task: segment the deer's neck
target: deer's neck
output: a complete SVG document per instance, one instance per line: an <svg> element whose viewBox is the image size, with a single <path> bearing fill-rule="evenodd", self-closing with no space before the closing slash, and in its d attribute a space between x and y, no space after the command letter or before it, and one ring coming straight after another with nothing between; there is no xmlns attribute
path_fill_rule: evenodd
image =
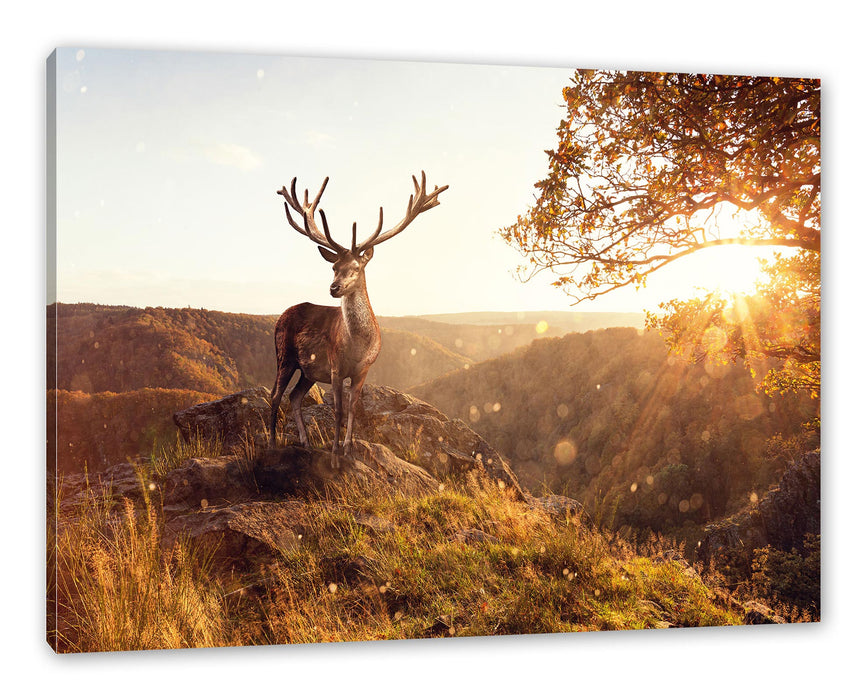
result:
<svg viewBox="0 0 866 700"><path fill-rule="evenodd" d="M365 283L361 282L356 289L342 297L341 304L343 323L350 336L379 341L379 326L370 303Z"/></svg>

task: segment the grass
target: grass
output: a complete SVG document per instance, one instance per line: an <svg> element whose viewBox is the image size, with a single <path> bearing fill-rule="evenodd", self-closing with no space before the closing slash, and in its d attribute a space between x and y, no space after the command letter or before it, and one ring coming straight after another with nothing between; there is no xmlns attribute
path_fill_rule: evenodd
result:
<svg viewBox="0 0 866 700"><path fill-rule="evenodd" d="M49 592L49 638L59 651L103 651L224 645L232 638L224 628L226 617L220 588L209 579L209 555L181 541L166 552L160 548L161 525L157 507L152 503L144 489L144 507L137 509L129 499L118 501L94 491L69 514L61 515L57 509L58 527L48 531L56 564L55 590Z"/></svg>
<svg viewBox="0 0 866 700"><path fill-rule="evenodd" d="M169 443L164 446L155 448L149 465L145 465L146 477L162 478L175 469L188 459L198 457L216 457L223 454L223 442L217 438L203 435L196 431L187 441L178 434L173 443Z"/></svg>
<svg viewBox="0 0 866 700"><path fill-rule="evenodd" d="M442 484L436 494L422 497L370 494L346 486L326 500L306 503L298 530L306 534L255 571L222 571L214 565L212 554L181 541L166 551L160 544L163 514L144 489L144 506L93 494L69 513L56 510L59 526L51 547L57 562L55 610L52 639L60 651L88 651L510 634L740 624L743 620L676 561L659 562L602 532L570 519L555 520L516 501L494 485L469 481ZM455 536L470 529L490 536L485 541L465 543ZM378 527L369 526L369 516L375 516Z"/></svg>

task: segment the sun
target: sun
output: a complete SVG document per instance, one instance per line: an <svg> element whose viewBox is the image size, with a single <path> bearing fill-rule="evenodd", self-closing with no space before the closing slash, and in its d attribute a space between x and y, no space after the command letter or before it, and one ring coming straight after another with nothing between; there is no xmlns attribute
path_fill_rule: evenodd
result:
<svg viewBox="0 0 866 700"><path fill-rule="evenodd" d="M753 293L757 283L762 275L762 262L771 257L772 253L766 246L730 245L696 252L687 260L683 260L681 268L677 275L685 286L690 286L694 289L705 289L731 295Z"/></svg>
<svg viewBox="0 0 866 700"><path fill-rule="evenodd" d="M701 291L711 291L730 297L755 293L757 284L763 277L762 263L771 259L776 252L787 252L791 250L778 246L732 243L699 250L672 264L663 272L660 286L666 287L671 298L685 298ZM748 239L751 232L766 232L768 228L766 220L760 213L722 206L705 223L706 234L709 239L722 240ZM756 242L761 237L755 236Z"/></svg>

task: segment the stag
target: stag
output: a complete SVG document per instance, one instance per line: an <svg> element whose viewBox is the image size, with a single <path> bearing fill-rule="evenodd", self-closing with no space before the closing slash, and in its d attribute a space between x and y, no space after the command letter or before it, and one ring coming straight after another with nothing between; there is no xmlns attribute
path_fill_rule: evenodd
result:
<svg viewBox="0 0 866 700"><path fill-rule="evenodd" d="M420 185L413 175L415 193L410 196L405 216L392 228L382 233L383 210L380 206L377 229L358 246L357 241L357 223L353 224L351 249L344 248L332 239L324 211L319 210L322 226L321 231L314 220L317 208L328 181L326 177L314 200L309 201L309 192L305 190L302 204L296 193L296 178L292 180L290 191L283 186L276 194L283 195L285 212L290 226L317 244L321 256L333 266L334 278L330 286L330 296L342 300L339 307L303 303L287 308L275 325L275 344L277 363L277 375L271 395L270 444L276 446L276 423L282 397L293 374L300 369L300 375L288 396L302 446L310 446L301 411L302 400L315 382L332 384L336 428L332 451L335 458L338 453L343 415L343 386L346 379L350 380L345 438L342 453L351 456L355 408L368 371L378 356L381 344L380 329L369 300L364 270L373 257L374 247L399 234L420 214L438 205L438 196L449 186L435 187L431 193L426 193L426 174L422 171ZM302 217L302 226L292 218L292 210Z"/></svg>

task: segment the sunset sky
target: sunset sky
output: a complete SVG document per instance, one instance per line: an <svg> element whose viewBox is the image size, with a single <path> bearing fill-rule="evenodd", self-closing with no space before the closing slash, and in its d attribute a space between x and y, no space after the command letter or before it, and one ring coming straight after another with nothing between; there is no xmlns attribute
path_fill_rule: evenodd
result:
<svg viewBox="0 0 866 700"><path fill-rule="evenodd" d="M699 286L743 289L759 270L751 251L734 248L673 265L655 277L640 295L628 289L578 307L542 275L525 284L516 280L513 272L522 259L495 234L527 209L533 198L533 183L546 176L546 150L555 146L557 125L564 115L561 93L573 70L431 63L291 58L262 55L105 50L71 47L57 52L57 297L59 301L174 307L188 306L247 313L277 313L300 301L334 304L327 291L332 274L312 243L288 227L277 190L297 175L299 187L317 190L326 175L331 179L321 202L337 241L350 242L352 221L358 221L359 237L372 232L382 205L387 228L403 215L414 175L426 170L430 186L449 184L438 207L420 216L406 231L380 247L368 270L368 286L374 310L383 315L502 310L641 311Z"/></svg>

